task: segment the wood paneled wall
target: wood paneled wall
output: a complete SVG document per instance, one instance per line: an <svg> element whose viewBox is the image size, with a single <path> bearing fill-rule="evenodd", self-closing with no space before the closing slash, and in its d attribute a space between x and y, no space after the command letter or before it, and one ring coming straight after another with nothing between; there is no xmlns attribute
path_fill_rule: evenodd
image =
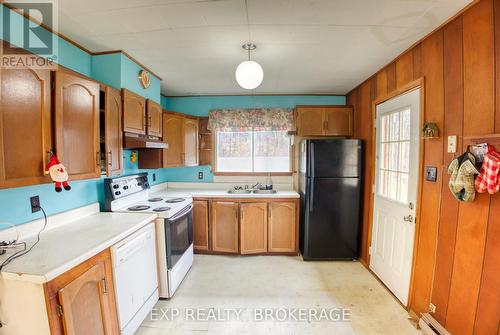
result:
<svg viewBox="0 0 500 335"><path fill-rule="evenodd" d="M355 108L355 136L366 140L366 160L361 259L366 265L369 261L368 249L371 237L370 206L373 120L372 103L416 79L424 77L425 86L424 121L437 123L441 133L440 139L424 140L424 166L438 166L438 182L422 181L422 195L414 261L413 282L409 308L416 313L428 312L431 301L436 307L435 318L453 334L498 334L500 309L500 194L492 195L479 194L473 203L459 203L450 193L447 185L449 177L445 169L454 156L446 152L446 139L449 134L458 136L458 152L463 151L463 137L500 133L500 0L481 0L399 57L349 93L347 99Z"/></svg>

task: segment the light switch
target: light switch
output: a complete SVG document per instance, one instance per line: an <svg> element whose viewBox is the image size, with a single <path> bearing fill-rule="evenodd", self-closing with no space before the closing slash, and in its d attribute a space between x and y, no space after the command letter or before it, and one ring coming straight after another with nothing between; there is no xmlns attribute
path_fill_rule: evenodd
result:
<svg viewBox="0 0 500 335"><path fill-rule="evenodd" d="M457 136L448 136L447 151L449 153L456 153L457 149Z"/></svg>

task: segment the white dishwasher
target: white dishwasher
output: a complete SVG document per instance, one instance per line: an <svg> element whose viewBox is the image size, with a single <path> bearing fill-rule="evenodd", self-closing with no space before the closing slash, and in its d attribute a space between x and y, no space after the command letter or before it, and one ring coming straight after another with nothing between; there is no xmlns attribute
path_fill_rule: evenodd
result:
<svg viewBox="0 0 500 335"><path fill-rule="evenodd" d="M125 335L134 334L142 322L149 313L159 299L158 290L158 282L156 258L156 249L154 225L155 224L151 223L116 244L111 249L112 255L115 289L119 321L121 334Z"/></svg>

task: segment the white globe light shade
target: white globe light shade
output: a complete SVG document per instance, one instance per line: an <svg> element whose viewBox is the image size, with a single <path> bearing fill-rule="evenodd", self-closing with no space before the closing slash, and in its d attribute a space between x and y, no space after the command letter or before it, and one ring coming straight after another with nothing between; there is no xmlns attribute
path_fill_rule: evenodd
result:
<svg viewBox="0 0 500 335"><path fill-rule="evenodd" d="M263 70L260 64L254 61L245 61L240 63L236 69L235 75L238 83L242 88L247 89L254 89L258 87L262 83L264 75Z"/></svg>

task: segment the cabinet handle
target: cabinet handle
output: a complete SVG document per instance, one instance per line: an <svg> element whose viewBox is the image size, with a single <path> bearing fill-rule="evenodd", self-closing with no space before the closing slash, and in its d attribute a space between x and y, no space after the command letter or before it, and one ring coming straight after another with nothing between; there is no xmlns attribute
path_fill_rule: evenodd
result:
<svg viewBox="0 0 500 335"><path fill-rule="evenodd" d="M100 166L100 153L98 150L96 153L96 166Z"/></svg>
<svg viewBox="0 0 500 335"><path fill-rule="evenodd" d="M148 126L147 124L148 128L150 128L152 123L152 119L151 116L148 116Z"/></svg>
<svg viewBox="0 0 500 335"><path fill-rule="evenodd" d="M108 293L106 278L102 278L101 283L102 281L102 285L103 293L106 294Z"/></svg>
<svg viewBox="0 0 500 335"><path fill-rule="evenodd" d="M110 151L108 152L109 158L108 165L110 166L114 165L112 164L112 160L113 154L112 156L112 151Z"/></svg>
<svg viewBox="0 0 500 335"><path fill-rule="evenodd" d="M325 130L328 130L329 125L328 121L325 121Z"/></svg>

